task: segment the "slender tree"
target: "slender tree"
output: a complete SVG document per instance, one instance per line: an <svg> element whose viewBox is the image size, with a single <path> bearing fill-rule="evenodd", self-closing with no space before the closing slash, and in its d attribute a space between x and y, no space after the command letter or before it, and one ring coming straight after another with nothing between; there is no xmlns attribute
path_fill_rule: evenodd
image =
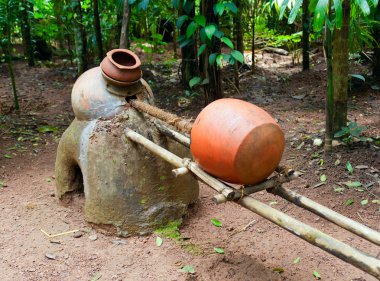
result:
<svg viewBox="0 0 380 281"><path fill-rule="evenodd" d="M244 43L243 39L244 33L242 26L243 6L243 0L235 0L235 4L238 10L238 12L234 14L233 18L234 22L234 35L236 43L236 50L240 51L243 55L244 53Z"/></svg>
<svg viewBox="0 0 380 281"><path fill-rule="evenodd" d="M120 39L120 48L124 49L128 49L130 45L129 37L129 33L130 15L130 6L128 0L124 0L123 13L122 23Z"/></svg>
<svg viewBox="0 0 380 281"><path fill-rule="evenodd" d="M95 31L96 41L98 52L98 58L100 62L103 58L103 53L102 38L100 22L99 13L99 5L98 0L93 0L93 4L94 22L94 27Z"/></svg>
<svg viewBox="0 0 380 281"><path fill-rule="evenodd" d="M252 43L251 49L252 55L251 53L251 58L252 62L251 69L252 73L254 72L255 68L255 21L257 12L258 4L258 0L254 0L253 2L252 13L252 40L251 45Z"/></svg>
<svg viewBox="0 0 380 281"><path fill-rule="evenodd" d="M200 64L202 76L208 79L208 83L204 85L205 101L206 104L210 103L215 100L219 99L223 97L223 91L222 87L221 74L220 70L216 64L210 64L209 58L210 54L215 53L220 53L220 41L217 37L213 36L212 39L211 48L206 48L202 55ZM201 8L202 14L206 17L207 25L214 25L218 28L218 17L214 11L214 5L216 5L218 1L216 0L201 0Z"/></svg>
<svg viewBox="0 0 380 281"><path fill-rule="evenodd" d="M189 83L191 79L197 75L197 67L196 42L195 40L191 40L194 36L189 39L189 43L181 47L181 54L182 58L181 65L182 80L181 81L183 86L187 89L189 89ZM195 14L195 0L187 0L184 4L184 0L180 0L179 7L179 14L185 18L187 18L180 28L180 37L186 37L186 32L190 23L192 18L194 18Z"/></svg>
<svg viewBox="0 0 380 281"><path fill-rule="evenodd" d="M373 74L374 78L380 81L380 28L378 25L375 27L374 34L374 38L375 38L378 45L374 47L373 66ZM380 5L378 5L377 10L377 14L376 12L375 19L378 21L380 21Z"/></svg>
<svg viewBox="0 0 380 281"><path fill-rule="evenodd" d="M13 96L13 104L15 109L18 110L20 109L17 92L16 85L15 77L13 68L12 53L11 41L12 37L12 28L14 25L16 20L19 7L18 4L20 3L16 0L0 0L0 38L2 38L0 41L1 47L6 58L9 74L11 79Z"/></svg>
<svg viewBox="0 0 380 281"><path fill-rule="evenodd" d="M33 4L28 0L22 0L21 3L21 22L22 28L21 28L25 56L27 57L28 63L29 66L33 66L35 65L34 56L34 50L32 40L30 21L29 15L30 7Z"/></svg>
<svg viewBox="0 0 380 281"><path fill-rule="evenodd" d="M332 128L334 134L339 131L342 127L347 125L347 106L349 63L349 45L350 11L350 1L343 1L343 19L342 28L334 30L332 44L332 66L333 76L334 102L334 111L332 123L333 123Z"/></svg>
<svg viewBox="0 0 380 281"><path fill-rule="evenodd" d="M310 55L309 57L310 49L310 21L309 8L308 10L309 4L309 0L303 0L302 7L302 51L303 61L302 65L303 67L303 71L306 71L310 69Z"/></svg>
<svg viewBox="0 0 380 281"><path fill-rule="evenodd" d="M77 66L77 71L79 75L81 74L88 69L87 52L87 46L86 33L84 27L82 23L82 10L81 5L79 0L71 0L73 12L75 16L74 17L74 27L75 41L76 53L78 61Z"/></svg>

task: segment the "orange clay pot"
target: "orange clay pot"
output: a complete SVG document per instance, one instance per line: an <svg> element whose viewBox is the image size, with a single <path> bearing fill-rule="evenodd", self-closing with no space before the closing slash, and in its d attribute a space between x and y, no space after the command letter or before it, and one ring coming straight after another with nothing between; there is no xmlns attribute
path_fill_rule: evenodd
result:
<svg viewBox="0 0 380 281"><path fill-rule="evenodd" d="M210 104L202 110L196 119L191 131L191 142L190 149L195 161L207 172L227 182L242 184L256 184L261 182L267 178L276 168L280 162L284 149L285 144L283 131L271 116L264 110L250 103L235 99L220 99Z"/></svg>
<svg viewBox="0 0 380 281"><path fill-rule="evenodd" d="M141 62L137 55L132 52L132 51L124 49L115 49L108 52L106 56L101 63L100 66L104 74L114 80L116 80L119 82L134 82L140 79L142 75L140 67L141 66Z"/></svg>

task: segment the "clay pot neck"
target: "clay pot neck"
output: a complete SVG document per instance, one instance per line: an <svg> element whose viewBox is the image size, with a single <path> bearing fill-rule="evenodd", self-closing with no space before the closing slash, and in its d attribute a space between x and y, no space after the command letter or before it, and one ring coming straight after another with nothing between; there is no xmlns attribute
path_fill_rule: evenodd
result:
<svg viewBox="0 0 380 281"><path fill-rule="evenodd" d="M123 49L117 49L110 51L106 54L111 63L119 69L135 69L139 67L140 67L141 63L140 59L133 53L127 50Z"/></svg>

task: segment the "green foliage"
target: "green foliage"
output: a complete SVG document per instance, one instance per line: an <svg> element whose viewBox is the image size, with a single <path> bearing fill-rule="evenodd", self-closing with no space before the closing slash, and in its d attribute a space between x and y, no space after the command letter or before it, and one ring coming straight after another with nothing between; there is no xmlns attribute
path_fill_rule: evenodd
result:
<svg viewBox="0 0 380 281"><path fill-rule="evenodd" d="M360 136L361 134L366 128L365 126L360 126L355 122L349 122L348 126L346 127L342 127L341 130L336 133L335 132L334 138L338 138L347 143L351 143L356 139L360 140L361 141L365 141L368 139Z"/></svg>
<svg viewBox="0 0 380 281"><path fill-rule="evenodd" d="M179 230L180 224L181 226L182 220L180 219L178 220L177 220L170 222L165 226L157 229L155 232L156 233L166 238L179 239L181 236L181 234Z"/></svg>

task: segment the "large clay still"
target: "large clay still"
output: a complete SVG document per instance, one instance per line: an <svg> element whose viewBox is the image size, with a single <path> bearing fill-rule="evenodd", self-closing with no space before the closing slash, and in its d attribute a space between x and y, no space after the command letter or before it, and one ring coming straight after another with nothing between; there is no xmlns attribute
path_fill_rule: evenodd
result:
<svg viewBox="0 0 380 281"><path fill-rule="evenodd" d="M198 183L190 174L176 179L171 176L171 166L161 159L157 159L154 155L125 138L124 133L127 128L137 130L146 137L163 147L183 157L190 157L189 150L162 135L143 114L128 105L127 100L132 98L152 104L153 96L149 85L141 78L140 61L136 55L126 50L113 50L107 54L100 67L90 69L79 77L72 90L72 105L75 115L75 119L63 135L58 147L56 163L56 194L59 199L70 198L71 192L83 190L85 197L84 213L86 221L102 225L114 226L117 233L123 236L149 233L171 221L181 218L185 213L189 204L196 201L198 196Z"/></svg>

